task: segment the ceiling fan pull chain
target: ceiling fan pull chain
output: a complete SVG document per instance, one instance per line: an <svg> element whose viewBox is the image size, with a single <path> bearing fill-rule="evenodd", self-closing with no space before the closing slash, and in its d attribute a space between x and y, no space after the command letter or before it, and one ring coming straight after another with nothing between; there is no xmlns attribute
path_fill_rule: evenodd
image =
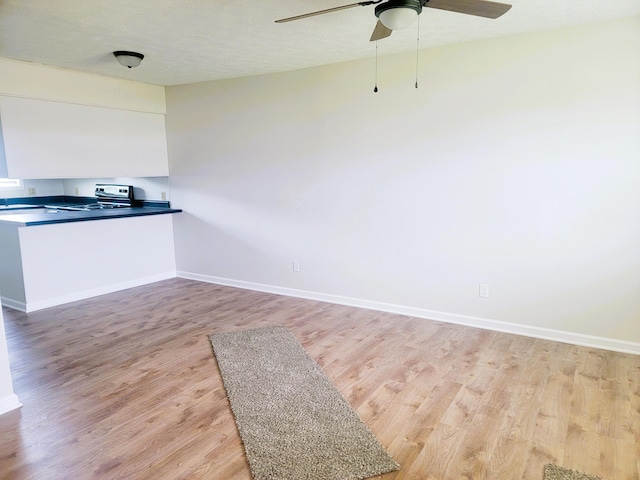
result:
<svg viewBox="0 0 640 480"><path fill-rule="evenodd" d="M377 81L378 73L378 42L376 39L376 48L375 67L375 80L374 93L377 93L378 91Z"/></svg>
<svg viewBox="0 0 640 480"><path fill-rule="evenodd" d="M420 17L418 17L417 22L417 33L416 54L416 76L415 87L417 90L418 86L418 78L419 56L419 52L420 30Z"/></svg>

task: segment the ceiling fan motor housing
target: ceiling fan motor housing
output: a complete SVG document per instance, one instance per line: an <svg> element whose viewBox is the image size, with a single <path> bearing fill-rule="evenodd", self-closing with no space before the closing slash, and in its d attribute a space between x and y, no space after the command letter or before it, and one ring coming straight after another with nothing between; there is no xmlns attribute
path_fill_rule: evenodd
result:
<svg viewBox="0 0 640 480"><path fill-rule="evenodd" d="M380 4L375 7L375 14L386 27L392 30L397 30L408 27L422 11L422 7L426 2L419 0L389 0Z"/></svg>

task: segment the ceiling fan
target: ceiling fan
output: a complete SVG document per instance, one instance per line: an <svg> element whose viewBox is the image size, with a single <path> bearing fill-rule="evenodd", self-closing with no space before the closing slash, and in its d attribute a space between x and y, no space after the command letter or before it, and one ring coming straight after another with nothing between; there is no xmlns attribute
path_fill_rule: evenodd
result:
<svg viewBox="0 0 640 480"><path fill-rule="evenodd" d="M370 0L340 6L277 20L276 23L283 23L360 6L376 5L375 14L378 20L371 37L369 41L376 41L390 36L393 30L398 30L410 26L421 12L423 7L432 8L494 19L499 17L510 9L512 5L483 0Z"/></svg>

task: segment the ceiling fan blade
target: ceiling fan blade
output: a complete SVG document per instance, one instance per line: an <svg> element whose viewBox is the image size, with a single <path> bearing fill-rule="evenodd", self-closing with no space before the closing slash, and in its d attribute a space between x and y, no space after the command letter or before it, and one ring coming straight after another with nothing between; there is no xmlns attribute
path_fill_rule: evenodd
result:
<svg viewBox="0 0 640 480"><path fill-rule="evenodd" d="M512 5L483 0L430 0L426 3L426 7L466 14L471 15L494 19L499 17L508 11Z"/></svg>
<svg viewBox="0 0 640 480"><path fill-rule="evenodd" d="M336 7L331 8L309 13L286 18L277 20L276 19L275 23L283 23L301 19L324 14L330 13L359 6L364 6L376 4L381 2L383 0L378 0L376 1L366 1L354 3Z"/></svg>
<svg viewBox="0 0 640 480"><path fill-rule="evenodd" d="M375 41L391 36L392 30L383 25L379 19L371 36L370 41Z"/></svg>

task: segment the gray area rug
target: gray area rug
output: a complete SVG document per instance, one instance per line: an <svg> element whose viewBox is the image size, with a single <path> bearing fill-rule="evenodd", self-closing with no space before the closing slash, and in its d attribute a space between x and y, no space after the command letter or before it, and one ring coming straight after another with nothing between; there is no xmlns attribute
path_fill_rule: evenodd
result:
<svg viewBox="0 0 640 480"><path fill-rule="evenodd" d="M603 480L598 476L585 474L578 471L565 468L552 464L547 464L544 468L544 475L543 480Z"/></svg>
<svg viewBox="0 0 640 480"><path fill-rule="evenodd" d="M267 327L210 335L210 339L254 479L259 480L337 480L362 479L399 469L399 465L393 460L373 434L290 332L284 327Z"/></svg>

